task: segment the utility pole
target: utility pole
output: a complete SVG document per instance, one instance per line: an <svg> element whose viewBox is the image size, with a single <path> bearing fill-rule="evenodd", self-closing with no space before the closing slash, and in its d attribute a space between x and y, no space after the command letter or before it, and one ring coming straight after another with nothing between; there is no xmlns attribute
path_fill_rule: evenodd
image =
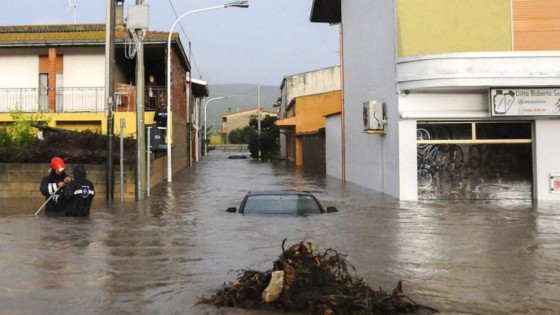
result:
<svg viewBox="0 0 560 315"><path fill-rule="evenodd" d="M136 40L137 52L136 68L137 72L136 77L136 98L137 102L136 107L136 124L137 140L136 144L137 156L136 186L135 195L137 201L145 198L148 186L147 179L146 155L143 153L146 151L145 136L144 107L145 74L144 59L144 46L143 44L144 30L139 26L148 28L148 20L144 21L136 16L132 16L128 19L135 19L135 29L130 31L135 32L136 36L134 36ZM143 4L143 0L136 0L137 9ZM148 10L146 7L144 11L148 16ZM138 12L137 10L133 10L133 12ZM129 16L131 11L129 9Z"/></svg>
<svg viewBox="0 0 560 315"><path fill-rule="evenodd" d="M113 166L113 149L114 127L114 116L113 111L115 90L114 90L115 40L115 0L107 0L106 5L106 31L105 54L105 94L107 110L106 109L107 123L107 152L106 175L106 201L113 201L113 177L114 173Z"/></svg>

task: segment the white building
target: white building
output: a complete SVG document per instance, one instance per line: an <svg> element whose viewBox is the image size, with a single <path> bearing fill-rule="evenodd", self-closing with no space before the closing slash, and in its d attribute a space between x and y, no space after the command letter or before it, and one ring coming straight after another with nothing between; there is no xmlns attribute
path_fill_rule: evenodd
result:
<svg viewBox="0 0 560 315"><path fill-rule="evenodd" d="M328 164L327 174L403 200L414 200L433 197L442 198L534 199L538 201L560 200L560 165L556 159L560 154L560 138L555 135L560 129L558 108L560 101L560 27L553 22L560 17L560 6L552 0L529 4L522 1L489 1L449 2L438 0L416 1L314 0L310 21L338 24L341 30L343 114L330 116L327 121L327 157L337 162ZM450 177L451 188L437 187L437 180L428 189L421 189L419 174L422 164L419 159L426 145L443 147L458 146L463 154L461 176ZM433 172L433 177L443 181L447 164L435 159L442 171ZM431 131L431 140L417 139L417 130L423 128Z"/></svg>

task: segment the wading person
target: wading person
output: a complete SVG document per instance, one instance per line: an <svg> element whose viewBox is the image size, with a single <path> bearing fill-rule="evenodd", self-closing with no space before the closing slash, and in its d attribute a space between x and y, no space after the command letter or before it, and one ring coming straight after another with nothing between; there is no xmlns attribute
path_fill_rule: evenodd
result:
<svg viewBox="0 0 560 315"><path fill-rule="evenodd" d="M93 184L87 177L85 166L80 163L73 168L73 181L66 186L63 193L62 199L64 203L65 216L87 217L90 213L91 204L95 194Z"/></svg>
<svg viewBox="0 0 560 315"><path fill-rule="evenodd" d="M60 198L64 190L64 186L72 181L72 178L65 173L65 162L59 157L55 157L51 159L51 168L46 176L43 177L40 185L40 191L42 194L48 201L45 206L45 211L47 214L52 213L63 213L64 209L63 201Z"/></svg>

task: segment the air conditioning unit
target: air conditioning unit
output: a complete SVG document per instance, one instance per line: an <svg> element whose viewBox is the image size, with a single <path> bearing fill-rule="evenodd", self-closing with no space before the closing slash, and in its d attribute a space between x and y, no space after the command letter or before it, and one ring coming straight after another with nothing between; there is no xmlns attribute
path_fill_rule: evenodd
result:
<svg viewBox="0 0 560 315"><path fill-rule="evenodd" d="M370 100L363 103L363 122L365 131L380 130L384 129L385 122L385 118L383 108L383 102L376 100Z"/></svg>

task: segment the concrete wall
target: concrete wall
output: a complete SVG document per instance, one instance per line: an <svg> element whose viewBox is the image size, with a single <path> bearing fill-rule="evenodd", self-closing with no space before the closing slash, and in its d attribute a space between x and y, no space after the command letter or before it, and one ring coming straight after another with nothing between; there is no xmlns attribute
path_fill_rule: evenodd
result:
<svg viewBox="0 0 560 315"><path fill-rule="evenodd" d="M326 162L326 171L327 175L340 179L342 179L342 150L341 152L342 145L341 122L341 115L340 114L336 115L331 115L326 118L325 150Z"/></svg>
<svg viewBox="0 0 560 315"><path fill-rule="evenodd" d="M344 79L345 142L346 148L345 152L346 180L367 188L382 192L395 197L399 197L399 180L398 123L399 119L397 98L395 60L396 56L395 3L391 1L356 0L349 2L342 2L342 18L344 22L343 57ZM384 103L388 122L385 135L363 133L363 114L362 103L369 100L379 100Z"/></svg>
<svg viewBox="0 0 560 315"><path fill-rule="evenodd" d="M283 104L282 103L284 110L286 104L290 102L293 98L305 95L309 95L333 91L340 90L340 66L334 66L336 67L331 67L288 76L285 76L282 88Z"/></svg>
<svg viewBox="0 0 560 315"><path fill-rule="evenodd" d="M560 165L558 161L560 154L560 139L558 136L558 120L535 120L534 143L534 157L536 160L532 163L535 165L534 184L534 190L539 201L560 201L560 193L555 193L551 192L550 179L550 174L560 175Z"/></svg>

